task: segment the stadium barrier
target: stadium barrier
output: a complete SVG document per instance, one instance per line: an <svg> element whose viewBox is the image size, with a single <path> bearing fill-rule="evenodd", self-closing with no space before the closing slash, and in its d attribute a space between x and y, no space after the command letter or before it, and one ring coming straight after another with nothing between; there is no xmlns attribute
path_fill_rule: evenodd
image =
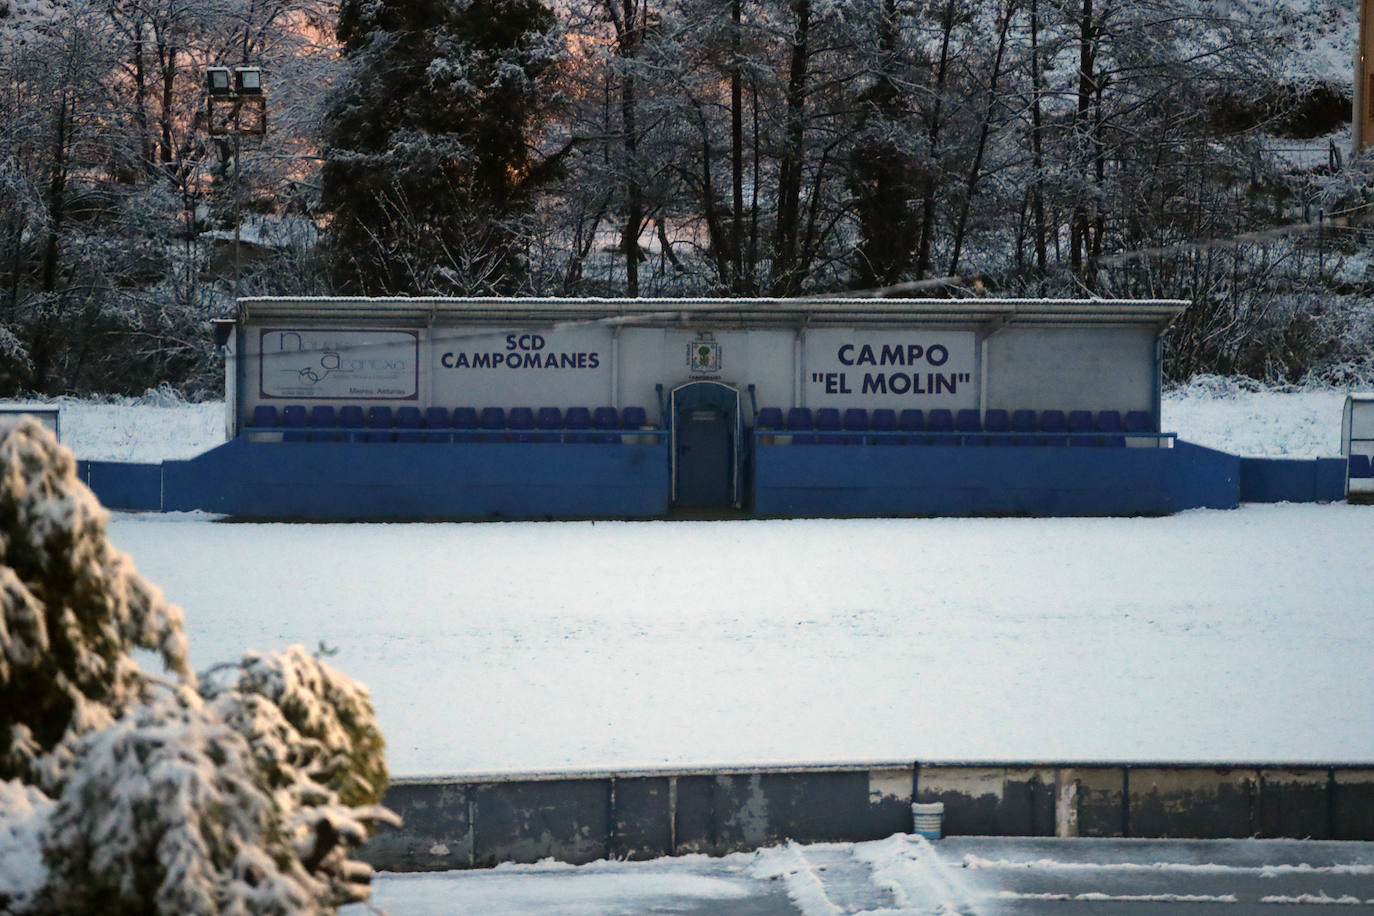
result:
<svg viewBox="0 0 1374 916"><path fill-rule="evenodd" d="M856 764L500 774L394 780L383 801L405 820L400 828L384 828L361 853L376 868L393 871L428 871L489 867L504 862L530 863L550 858L578 865L602 859L642 860L693 853L723 855L785 842L859 842L912 831L912 801L944 803L944 835L1077 837L1292 838L1374 841L1374 764L877 762Z"/></svg>

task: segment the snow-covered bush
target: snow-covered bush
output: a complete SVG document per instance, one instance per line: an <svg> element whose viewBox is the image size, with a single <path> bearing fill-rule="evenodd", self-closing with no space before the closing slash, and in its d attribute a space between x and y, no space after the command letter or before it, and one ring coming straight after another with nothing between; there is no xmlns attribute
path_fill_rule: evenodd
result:
<svg viewBox="0 0 1374 916"><path fill-rule="evenodd" d="M75 460L41 425L25 420L0 438L0 891L0 911L34 913L284 914L326 912L369 895L371 868L348 857L378 822L395 818L379 804L387 779L382 740L366 689L297 647L269 655L252 653L199 679L189 670L181 615L105 538L106 513L77 478ZM135 648L157 652L167 670L161 676L142 671L133 656Z"/></svg>

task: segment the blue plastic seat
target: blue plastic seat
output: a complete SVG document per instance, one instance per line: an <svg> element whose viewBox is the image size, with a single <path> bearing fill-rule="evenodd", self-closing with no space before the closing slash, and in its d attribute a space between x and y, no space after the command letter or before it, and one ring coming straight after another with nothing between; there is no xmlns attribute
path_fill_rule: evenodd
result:
<svg viewBox="0 0 1374 916"><path fill-rule="evenodd" d="M596 407L592 412L592 429L597 430L615 430L619 428L619 415L616 408L609 406ZM601 443L611 443L620 441L620 437L602 432L594 432L591 437L591 441Z"/></svg>
<svg viewBox="0 0 1374 916"><path fill-rule="evenodd" d="M954 417L952 412L945 408L937 408L929 411L926 418L926 424L927 432L933 434L927 438L931 443L944 445L957 444L958 439L954 435Z"/></svg>
<svg viewBox="0 0 1374 916"><path fill-rule="evenodd" d="M254 407L249 425L253 427L276 427L280 425L277 408L273 405L259 404Z"/></svg>
<svg viewBox="0 0 1374 916"><path fill-rule="evenodd" d="M999 408L993 408L986 411L984 418L984 432L991 434L1006 434L1010 432L1010 415L1007 410ZM1010 438L1005 435L989 435L987 439L990 446L1004 446L1010 444Z"/></svg>
<svg viewBox="0 0 1374 916"><path fill-rule="evenodd" d="M760 409L756 418L756 427L759 429L766 429L777 430L783 428L783 417L781 408L775 407L766 407Z"/></svg>
<svg viewBox="0 0 1374 916"><path fill-rule="evenodd" d="M1366 479L1374 476L1374 466L1372 466L1371 457L1363 454L1351 454L1348 459L1348 476L1352 479Z"/></svg>
<svg viewBox="0 0 1374 916"><path fill-rule="evenodd" d="M847 435L843 438L846 444L862 444L866 438L861 434L869 428L869 416L866 408L846 408L842 415L842 426L846 433L858 433L858 435Z"/></svg>
<svg viewBox="0 0 1374 916"><path fill-rule="evenodd" d="M440 406L430 406L424 410L423 424L426 429L431 431L424 434L425 442L445 442L449 440L451 435L448 431L451 427L451 415L447 408Z"/></svg>
<svg viewBox="0 0 1374 916"><path fill-rule="evenodd" d="M1104 410L1098 412L1095 425L1098 432L1103 434L1102 444L1111 447L1125 447L1125 438L1121 435L1124 431L1121 413L1116 410Z"/></svg>
<svg viewBox="0 0 1374 916"><path fill-rule="evenodd" d="M281 412L281 421L283 426L288 428L283 435L283 441L290 442L302 442L307 441L307 434L305 430L308 423L308 413L304 405L286 405Z"/></svg>
<svg viewBox="0 0 1374 916"><path fill-rule="evenodd" d="M368 409L365 422L367 430L366 441L371 442L391 442L396 440L393 430L394 421L392 409L388 406L376 405Z"/></svg>
<svg viewBox="0 0 1374 916"><path fill-rule="evenodd" d="M477 409L472 407L456 407L452 409L451 422L453 429L458 430L453 435L453 442L471 442L480 440L480 433L474 432L480 428L480 419Z"/></svg>
<svg viewBox="0 0 1374 916"><path fill-rule="evenodd" d="M845 437L838 434L842 427L840 411L836 408L830 407L822 407L816 409L814 413L814 427L817 432L816 441L821 444L841 444L845 441Z"/></svg>
<svg viewBox="0 0 1374 916"><path fill-rule="evenodd" d="M926 423L924 413L921 409L910 408L901 410L898 419L898 428L902 433L924 432ZM924 438L903 435L897 438L898 444L924 444Z"/></svg>
<svg viewBox="0 0 1374 916"><path fill-rule="evenodd" d="M365 414L363 408L358 405L345 405L338 408L338 426L346 430L355 430L359 432L348 432L343 434L342 438L346 441L362 441L364 433L360 432L365 427Z"/></svg>
<svg viewBox="0 0 1374 916"><path fill-rule="evenodd" d="M622 409L621 424L622 428L627 429L639 429L647 426L647 415L646 411L643 407L635 406L628 406Z"/></svg>
<svg viewBox="0 0 1374 916"><path fill-rule="evenodd" d="M456 442L468 442L477 441L479 435L475 432L480 426L478 411L472 407L454 407L450 419L450 426L457 431L452 434L452 440Z"/></svg>
<svg viewBox="0 0 1374 916"><path fill-rule="evenodd" d="M419 408L412 406L404 406L397 409L395 419L395 424L397 429L396 442L422 442L424 437L420 430L423 425L423 417Z"/></svg>
<svg viewBox="0 0 1374 916"><path fill-rule="evenodd" d="M895 410L887 408L878 408L873 410L870 419L870 429L877 433L894 433L897 428L897 418ZM877 435L869 437L868 441L873 444L884 445L897 444L897 437L893 435Z"/></svg>
<svg viewBox="0 0 1374 916"><path fill-rule="evenodd" d="M511 407L507 413L506 422L507 429L511 431L510 441L519 442L530 442L534 440L534 436L527 432L535 428L535 418L533 409L528 407Z"/></svg>
<svg viewBox="0 0 1374 916"><path fill-rule="evenodd" d="M479 413L478 428L483 431L475 437L477 441L492 442L501 442L506 440L505 430L506 426L505 410L500 407L483 407Z"/></svg>
<svg viewBox="0 0 1374 916"><path fill-rule="evenodd" d="M1042 444L1040 437L1034 435L1038 430L1037 414L1035 410L1025 409L1013 410L1011 417L1011 429L1014 434L1010 444L1021 446Z"/></svg>
<svg viewBox="0 0 1374 916"><path fill-rule="evenodd" d="M815 436L808 432L814 428L814 419L810 408L804 407L794 407L789 409L786 422L787 429L794 432L792 443L796 445L803 445L814 444Z"/></svg>
<svg viewBox="0 0 1374 916"><path fill-rule="evenodd" d="M987 445L987 437L975 434L982 432L982 420L977 409L970 408L958 409L955 419L955 428L961 435L963 445Z"/></svg>
<svg viewBox="0 0 1374 916"><path fill-rule="evenodd" d="M310 428L308 435L309 441L335 441L339 438L334 429L337 422L336 409L331 405L315 405L310 408L308 424Z"/></svg>
<svg viewBox="0 0 1374 916"><path fill-rule="evenodd" d="M555 407L539 407L536 412L535 428L543 433L534 437L534 441L545 443L557 443L562 437L558 433L563 427L562 409Z"/></svg>
<svg viewBox="0 0 1374 916"><path fill-rule="evenodd" d="M1065 413L1058 409L1047 409L1040 416L1040 430L1046 434L1043 440L1045 445L1061 446L1066 445L1068 441L1067 437L1068 425Z"/></svg>
<svg viewBox="0 0 1374 916"><path fill-rule="evenodd" d="M1152 433L1156 431L1150 412L1139 410L1127 411L1124 420L1124 427L1127 433Z"/></svg>
<svg viewBox="0 0 1374 916"><path fill-rule="evenodd" d="M569 443L590 441L588 434L580 431L591 429L591 411L585 407L569 407L566 411L564 417L564 428L569 431L565 436L565 441Z"/></svg>
<svg viewBox="0 0 1374 916"><path fill-rule="evenodd" d="M1098 436L1090 435L1094 430L1094 421L1092 412L1085 410L1070 410L1067 416L1070 435L1069 442L1070 446L1095 446L1099 444Z"/></svg>

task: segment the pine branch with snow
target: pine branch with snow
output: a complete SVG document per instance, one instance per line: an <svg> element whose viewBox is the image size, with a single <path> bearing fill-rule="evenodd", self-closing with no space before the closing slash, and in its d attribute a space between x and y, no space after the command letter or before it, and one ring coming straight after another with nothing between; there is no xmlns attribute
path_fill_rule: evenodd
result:
<svg viewBox="0 0 1374 916"><path fill-rule="evenodd" d="M397 819L379 803L388 781L382 739L367 690L296 646L275 654L250 654L199 679L189 670L182 616L105 538L107 514L77 477L75 460L40 424L25 420L0 437L0 911L45 914L324 914L370 895L371 868L349 857L379 823ZM135 648L159 654L169 677L144 672L133 656Z"/></svg>
<svg viewBox="0 0 1374 916"><path fill-rule="evenodd" d="M129 558L112 547L104 534L108 515L77 477L75 458L39 423L21 422L0 439L0 602L4 603L0 635L4 642L0 665L0 778L17 777L51 792L60 788L71 759L64 743L106 725L131 704L143 698L145 678L132 656L134 648L155 652L182 684L195 685L188 664L181 609L165 602L159 590L137 575Z"/></svg>

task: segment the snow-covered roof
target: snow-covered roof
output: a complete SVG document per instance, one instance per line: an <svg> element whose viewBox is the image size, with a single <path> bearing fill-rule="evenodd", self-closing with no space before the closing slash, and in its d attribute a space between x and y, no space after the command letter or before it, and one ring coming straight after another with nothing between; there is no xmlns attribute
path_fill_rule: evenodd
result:
<svg viewBox="0 0 1374 916"><path fill-rule="evenodd" d="M1003 298L931 299L835 298L616 298L468 298L264 297L239 299L238 318L242 324L264 319L357 320L434 323L478 323L535 321L602 321L606 323L671 324L727 321L736 326L836 324L934 324L963 325L1025 321L1034 323L1167 325L1191 304L1183 299L1025 299Z"/></svg>

